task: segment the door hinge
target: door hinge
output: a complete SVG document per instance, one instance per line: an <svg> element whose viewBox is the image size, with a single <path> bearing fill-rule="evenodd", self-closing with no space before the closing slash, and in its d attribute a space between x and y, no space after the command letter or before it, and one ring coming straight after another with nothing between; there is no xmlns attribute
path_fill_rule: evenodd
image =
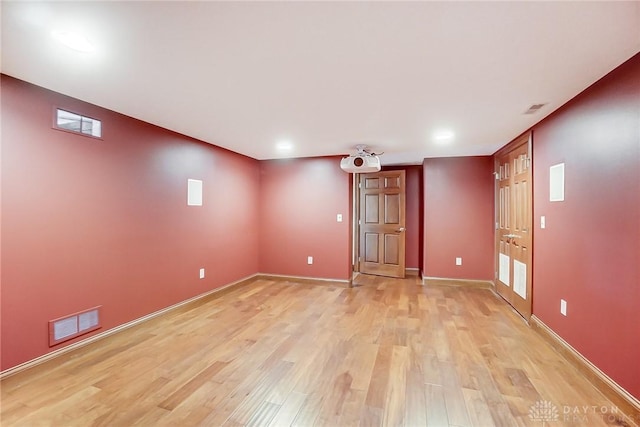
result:
<svg viewBox="0 0 640 427"><path fill-rule="evenodd" d="M358 221L358 225L361 225L361 221L360 218Z"/></svg>
<svg viewBox="0 0 640 427"><path fill-rule="evenodd" d="M358 184L358 188L361 189L362 188L362 184L360 181Z"/></svg>
<svg viewBox="0 0 640 427"><path fill-rule="evenodd" d="M531 166L531 159L532 158L528 157L526 159L526 166L528 170Z"/></svg>

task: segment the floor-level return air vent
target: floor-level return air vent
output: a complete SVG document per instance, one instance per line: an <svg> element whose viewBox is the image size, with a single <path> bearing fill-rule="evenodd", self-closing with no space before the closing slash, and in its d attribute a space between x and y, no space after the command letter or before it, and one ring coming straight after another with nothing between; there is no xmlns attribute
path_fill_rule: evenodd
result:
<svg viewBox="0 0 640 427"><path fill-rule="evenodd" d="M85 334L100 328L100 317L101 305L93 308L89 309L70 315L49 321L49 347L53 346L63 342Z"/></svg>

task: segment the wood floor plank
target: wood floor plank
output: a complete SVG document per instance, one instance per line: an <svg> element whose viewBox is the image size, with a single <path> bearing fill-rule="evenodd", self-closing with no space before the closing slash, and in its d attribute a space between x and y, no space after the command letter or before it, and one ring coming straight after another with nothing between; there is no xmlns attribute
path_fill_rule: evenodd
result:
<svg viewBox="0 0 640 427"><path fill-rule="evenodd" d="M348 427L351 426L366 425L361 422L361 411L364 406L366 397L366 392L362 390L350 389L348 393L341 411L339 420L335 425L340 426L344 426Z"/></svg>
<svg viewBox="0 0 640 427"><path fill-rule="evenodd" d="M174 409L183 401L206 382L211 380L214 375L227 365L227 363L217 361L199 373L188 382L182 386L158 405L159 407L170 411Z"/></svg>
<svg viewBox="0 0 640 427"><path fill-rule="evenodd" d="M232 391L224 396L216 406L209 413L202 421L203 425L219 426L227 422L236 409L242 404L245 399L251 392L253 385L262 383L266 374L264 371L253 370L248 372L243 378L243 380L230 380L234 387ZM187 405L180 405L179 408L187 409ZM208 407L210 405L204 405Z"/></svg>
<svg viewBox="0 0 640 427"><path fill-rule="evenodd" d="M308 396L305 394L295 392L291 392L284 401L283 405L278 405L280 409L271 421L269 425L274 427L283 426L288 426L292 425L298 414L301 408L304 404Z"/></svg>
<svg viewBox="0 0 640 427"><path fill-rule="evenodd" d="M321 283L261 279L194 302L3 380L0 384L0 421L3 426L239 426L243 425L298 426L521 426L542 425L530 416L540 402L556 406L559 414L557 425L634 425L631 419L620 413L608 421L587 408L614 407L608 400L524 322L503 300L489 290L447 286L422 286L418 278L396 279L359 275L353 288L347 289Z"/></svg>
<svg viewBox="0 0 640 427"><path fill-rule="evenodd" d="M453 425L463 427L471 425L465 400L456 367L452 362L440 362L440 368L442 372L443 382L443 391L449 422Z"/></svg>
<svg viewBox="0 0 640 427"><path fill-rule="evenodd" d="M343 401L343 393L342 389L349 386L351 382L351 375L339 375L339 370L345 355L349 344L343 341L339 341L335 345L319 370L315 381L307 387L308 396L293 425L302 426L307 426L315 424L326 415L327 411L331 411L332 392L338 390L339 395L334 397Z"/></svg>
<svg viewBox="0 0 640 427"><path fill-rule="evenodd" d="M351 375L347 372L343 372L336 376L334 380L330 391L327 393L321 408L319 415L315 420L314 424L322 426L327 425L339 425L339 423L345 402L351 391L351 387L353 379Z"/></svg>
<svg viewBox="0 0 640 427"><path fill-rule="evenodd" d="M481 392L474 389L463 388L463 394L470 418L472 426L478 427L489 426L494 424L490 409Z"/></svg>
<svg viewBox="0 0 640 427"><path fill-rule="evenodd" d="M361 412L359 425L369 427L382 426L383 413L383 409L379 408L372 407L365 404Z"/></svg>
<svg viewBox="0 0 640 427"><path fill-rule="evenodd" d="M249 391L241 402L230 415L229 419L243 425L253 418L255 414L259 412L261 408L265 407L265 399L268 397L271 387L279 382L294 363L290 362L280 361L273 369L268 371L263 371L266 373L260 379L250 384L246 384ZM272 407L278 405L268 402Z"/></svg>
<svg viewBox="0 0 640 427"><path fill-rule="evenodd" d="M363 342L357 342L353 344L353 350L349 353L352 355L346 368L352 377L351 389L365 391L369 388L379 345Z"/></svg>
<svg viewBox="0 0 640 427"><path fill-rule="evenodd" d="M427 409L425 391L426 393L426 387L423 378L423 373L409 370L406 377L405 404L405 412L404 417L406 426L426 426L427 422Z"/></svg>
<svg viewBox="0 0 640 427"><path fill-rule="evenodd" d="M405 417L405 410L407 373L409 352L407 346L402 346L394 345L392 348L390 372L386 390L385 402L383 408L383 425L391 426L392 425L404 425Z"/></svg>
<svg viewBox="0 0 640 427"><path fill-rule="evenodd" d="M443 387L439 385L430 384L426 384L426 391L425 396L427 412L427 426L449 426L449 421L447 413Z"/></svg>
<svg viewBox="0 0 640 427"><path fill-rule="evenodd" d="M372 376L368 391L366 402L367 406L383 409L386 402L386 392L388 384L390 372L393 347L390 343L381 343L379 346L376 359L372 373Z"/></svg>
<svg viewBox="0 0 640 427"><path fill-rule="evenodd" d="M239 424L253 427L258 426L266 426L270 424L272 420L280 410L281 406L265 401L263 401L251 415L251 417L246 424Z"/></svg>

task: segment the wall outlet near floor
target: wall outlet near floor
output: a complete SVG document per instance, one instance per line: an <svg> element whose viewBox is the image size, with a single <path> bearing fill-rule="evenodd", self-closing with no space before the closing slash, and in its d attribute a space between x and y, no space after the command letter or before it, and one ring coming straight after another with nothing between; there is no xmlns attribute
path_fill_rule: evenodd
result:
<svg viewBox="0 0 640 427"><path fill-rule="evenodd" d="M341 222L343 221L343 217L342 214L337 214L336 218L337 220L337 222Z"/></svg>
<svg viewBox="0 0 640 427"><path fill-rule="evenodd" d="M307 264L310 265L314 264L313 263L313 258L312 256L308 256L307 260Z"/></svg>
<svg viewBox="0 0 640 427"><path fill-rule="evenodd" d="M200 279L204 279L205 277L205 270L204 268L200 268L199 273L199 277Z"/></svg>
<svg viewBox="0 0 640 427"><path fill-rule="evenodd" d="M561 299L560 304L560 311L562 315L567 316L567 302L563 299Z"/></svg>
<svg viewBox="0 0 640 427"><path fill-rule="evenodd" d="M456 257L455 261L456 265L457 266L461 266L462 264L462 258L460 257Z"/></svg>

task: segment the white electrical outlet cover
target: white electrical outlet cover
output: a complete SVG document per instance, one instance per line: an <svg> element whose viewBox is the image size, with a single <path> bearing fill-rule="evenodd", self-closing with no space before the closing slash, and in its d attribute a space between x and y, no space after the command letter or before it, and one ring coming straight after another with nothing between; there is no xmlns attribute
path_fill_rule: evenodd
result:
<svg viewBox="0 0 640 427"><path fill-rule="evenodd" d="M462 258L460 257L456 257L456 264L457 266L461 266L462 264Z"/></svg>
<svg viewBox="0 0 640 427"><path fill-rule="evenodd" d="M560 310L561 314L565 316L567 315L567 302L563 299L561 299Z"/></svg>
<svg viewBox="0 0 640 427"><path fill-rule="evenodd" d="M541 216L540 219L540 225L541 229L545 229L546 227L546 218L545 216Z"/></svg>
<svg viewBox="0 0 640 427"><path fill-rule="evenodd" d="M313 258L312 256L308 256L307 264L308 263L310 265L314 264L313 263Z"/></svg>
<svg viewBox="0 0 640 427"><path fill-rule="evenodd" d="M200 279L206 278L205 277L205 269L203 268L202 267L199 271L199 275Z"/></svg>

